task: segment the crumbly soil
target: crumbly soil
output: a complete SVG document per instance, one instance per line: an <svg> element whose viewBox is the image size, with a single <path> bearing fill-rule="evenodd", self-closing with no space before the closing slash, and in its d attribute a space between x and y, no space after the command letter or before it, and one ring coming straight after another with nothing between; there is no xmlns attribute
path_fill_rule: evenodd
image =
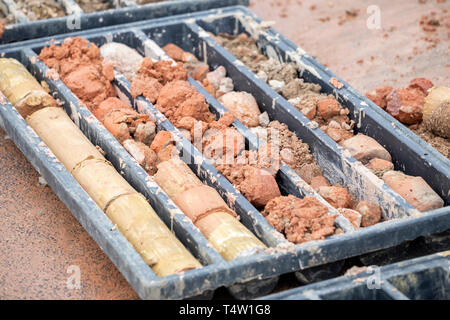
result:
<svg viewBox="0 0 450 320"><path fill-rule="evenodd" d="M217 169L253 204L259 209L279 195L279 188L275 180L268 177L254 178L259 168L268 171L274 177L279 169L279 165L281 160L291 167L303 180L310 184L313 178L320 176L324 180L326 187L330 185L322 175L322 170L317 164L307 145L293 132L284 124L277 121L270 121L267 115L263 117L259 110L247 107L242 102L240 114L247 112L256 113L256 122L260 125L249 129L276 152L277 156L269 155L271 160L261 164L259 155L254 151L245 151L237 157L238 148L227 150L235 155L234 163L229 163L216 165ZM320 93L321 87L315 84L305 82L298 78L298 68L293 64L280 64L276 61L270 60L260 53L255 41L242 34L237 37L222 35L215 39L250 66L250 68L271 85L271 80L285 83L281 93L288 99L297 99L298 109L308 108L314 111L310 115L321 125L323 130L327 130L326 126L330 125L334 137L341 136L337 141L353 136L353 125L347 116L348 110L343 108L334 98ZM203 85L212 95L217 97L217 93L223 94L219 88L219 82L226 81L233 83L232 79L226 77L226 70L222 65L209 73L209 66L200 61L190 53L184 51L179 47L170 43L163 48L169 56L189 70L189 74ZM335 186L329 189L323 189L321 194L328 199L329 203L337 208L354 208L357 204L347 189L340 186ZM227 94L238 93L232 91L234 85L230 85ZM265 183L264 190L257 184ZM217 138L221 139L224 134L224 130ZM225 128L231 132L235 128ZM189 126L182 129L191 129Z"/></svg>
<svg viewBox="0 0 450 320"><path fill-rule="evenodd" d="M111 82L114 78L114 74L112 65L103 63L103 59L100 55L100 49L93 43L89 43L89 41L80 37L66 39L61 45L51 45L42 49L39 58L48 66L54 69L58 72L61 79L86 106L92 110L109 97L117 97L114 88Z"/></svg>
<svg viewBox="0 0 450 320"><path fill-rule="evenodd" d="M332 235L335 231L334 223L338 215L328 215L328 208L319 202L316 198L308 196L302 199L297 198L291 195L286 196L282 196L274 199L269 202L262 213L273 227L274 227L280 232L285 234L288 241L295 243L300 243L308 241L325 239L325 237Z"/></svg>
<svg viewBox="0 0 450 320"><path fill-rule="evenodd" d="M286 99L309 119L315 121L320 128L338 143L354 135L353 131L354 123L348 117L349 110L345 108L330 95L320 93L321 89L320 85L305 82L298 77L298 67L293 63L280 63L273 59L269 59L261 53L254 39L249 37L245 34L241 34L237 36L225 34L221 34L213 37L259 77Z"/></svg>
<svg viewBox="0 0 450 320"><path fill-rule="evenodd" d="M55 0L16 0L17 8L23 12L31 21L46 19L61 17L66 15L65 11L62 5Z"/></svg>
<svg viewBox="0 0 450 320"><path fill-rule="evenodd" d="M450 140L436 135L425 127L422 120L422 113L425 99L428 94L428 89L432 88L433 84L430 80L423 78L416 78L411 80L408 88L395 89L389 86L383 85L377 88L373 89L366 93L366 97L370 99L381 108L401 122L421 138L447 158L450 159ZM402 106L408 105L409 114L405 112L400 112Z"/></svg>
<svg viewBox="0 0 450 320"><path fill-rule="evenodd" d="M75 1L81 8L85 13L89 13L99 11L107 10L113 8L114 8L111 2L107 0L75 0Z"/></svg>
<svg viewBox="0 0 450 320"><path fill-rule="evenodd" d="M117 98L112 82L114 75L112 65L104 62L99 49L96 45L83 38L77 37L75 38L68 38L60 45L50 45L41 51L39 58L54 71L71 90L90 110L98 120L102 122L105 127L124 147L149 174L153 175L156 171L156 166L161 159L169 158L176 154L173 145L167 145L156 152L150 148L155 137L156 126L153 119L150 119L148 115L139 113L130 106Z"/></svg>
<svg viewBox="0 0 450 320"><path fill-rule="evenodd" d="M450 140L436 135L424 127L423 123L419 123L421 124L409 126L410 131L411 130L421 138L431 145L434 148L447 158L450 159Z"/></svg>

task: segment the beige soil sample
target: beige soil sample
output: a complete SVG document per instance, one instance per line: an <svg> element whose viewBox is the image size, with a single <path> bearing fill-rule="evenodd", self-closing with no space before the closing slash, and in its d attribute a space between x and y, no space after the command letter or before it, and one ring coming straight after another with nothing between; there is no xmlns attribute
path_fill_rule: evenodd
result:
<svg viewBox="0 0 450 320"><path fill-rule="evenodd" d="M284 233L289 241L296 243L300 243L308 241L325 239L325 237L332 235L335 231L334 223L338 215L329 215L327 207L322 204L314 197L306 197L302 199L290 195L286 197L282 196L270 201L262 212L271 225L275 227L278 231Z"/></svg>
<svg viewBox="0 0 450 320"><path fill-rule="evenodd" d="M131 82L136 76L139 70L144 59L136 50L129 47L121 43L115 42L110 42L101 46L100 49L101 56L106 60L104 61L111 64Z"/></svg>
<svg viewBox="0 0 450 320"><path fill-rule="evenodd" d="M441 153L441 154L450 160L450 140L444 137L437 135L425 127L422 120L422 116L424 104L430 90L433 86L432 82L424 78L416 78L412 80L407 88L399 89L395 89L389 86L381 86L366 93L366 96L376 104L384 109L391 115L404 124L417 135Z"/></svg>
<svg viewBox="0 0 450 320"><path fill-rule="evenodd" d="M177 62L183 63L185 68L188 70L190 76L201 83L203 86L213 97L218 98L227 93L232 92L234 88L233 79L226 77L227 71L223 66L220 66L211 72L208 64L201 62L191 53L185 51L173 43L170 43L163 47L163 49L167 55Z"/></svg>
<svg viewBox="0 0 450 320"><path fill-rule="evenodd" d="M85 13L91 13L91 12L107 10L113 8L113 7L110 1L106 0L75 0L75 1L81 8Z"/></svg>
<svg viewBox="0 0 450 320"><path fill-rule="evenodd" d="M273 59L269 59L260 52L254 39L244 34L237 36L222 34L215 38L237 58L239 59L260 78L285 98L309 119L315 121L325 133L338 143L353 136L353 132L354 122L348 118L349 110L336 101L333 96L320 93L321 89L320 85L305 82L298 77L298 67L293 63L280 63Z"/></svg>
<svg viewBox="0 0 450 320"><path fill-rule="evenodd" d="M111 82L114 78L114 70L111 64L104 63L98 47L93 43L89 43L89 41L80 37L66 39L60 46L51 45L42 49L39 58L48 66L54 69L58 72L61 79L72 91L91 111L107 98L116 96L114 88Z"/></svg>
<svg viewBox="0 0 450 320"><path fill-rule="evenodd" d="M61 17L66 15L63 7L58 1L54 0L15 0L17 5L17 9L21 10L27 17L31 21Z"/></svg>
<svg viewBox="0 0 450 320"><path fill-rule="evenodd" d="M229 92L219 98L219 102L221 102L226 109L237 117L242 123L248 127L254 127L258 126L259 122L260 111L257 103L254 97L250 94L246 92Z"/></svg>

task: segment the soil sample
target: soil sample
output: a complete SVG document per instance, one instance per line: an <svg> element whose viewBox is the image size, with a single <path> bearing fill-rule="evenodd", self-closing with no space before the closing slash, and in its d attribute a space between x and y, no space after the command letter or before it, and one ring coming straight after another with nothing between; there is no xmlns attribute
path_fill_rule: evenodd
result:
<svg viewBox="0 0 450 320"><path fill-rule="evenodd" d="M22 114L38 135L102 210L111 220L158 276L165 276L202 266L184 247L160 219L142 195L133 189L127 182L104 157L96 147L89 141L61 108L57 107L57 103L53 100L49 107L40 105L31 113L29 108L18 108L19 112L25 110ZM13 74L7 73L10 81L1 81L0 89L10 101L17 101L16 97L24 95L24 88L29 88L29 96L37 91L42 101L44 89L38 90L39 84L29 73L25 76L23 70L23 65L16 61L12 66L17 66L17 72ZM3 76L4 65L11 68L11 59L0 59L0 72ZM22 83L21 91L16 93L11 84ZM34 107L33 101L29 101L30 107ZM51 97L49 94L46 101L50 101Z"/></svg>
<svg viewBox="0 0 450 320"><path fill-rule="evenodd" d="M280 232L285 234L287 239L294 243L301 243L314 240L321 240L328 236L333 235L335 231L334 223L338 215L329 215L327 207L319 202L316 198L308 196L302 199L290 195L285 197L281 196L273 199L269 202L262 213L270 223Z"/></svg>
<svg viewBox="0 0 450 320"><path fill-rule="evenodd" d="M1 90L3 93L16 108L23 117L27 117L29 115L42 108L53 106L57 106L55 101L43 88L20 62L14 59L4 58L0 58L0 82Z"/></svg>
<svg viewBox="0 0 450 320"><path fill-rule="evenodd" d="M265 144L271 145L275 151L271 153L272 158L280 159L288 165L304 180L309 184L314 183L314 187L331 205L340 210L343 215L350 219L357 228L374 224L381 220L381 210L377 210L368 220L361 216L367 212L359 213L354 210L358 205L357 201L352 201L348 189L337 185L332 187L322 174L322 170L317 164L307 145L300 140L294 132L290 131L286 125L276 121L270 121L268 114L260 112L257 102L252 95L246 92L234 92L234 84L231 78L226 77L227 71L222 65L210 72L208 65L200 61L190 53L184 51L174 44L170 43L162 48L169 56L179 63L183 63L191 76L202 84L206 90L216 97L232 115L236 117L248 127ZM280 195L275 179L276 170L271 173L273 177L257 174L261 171L254 168L267 169L264 164L249 165L250 159L259 157L253 152L247 152L236 159L236 164L217 165L217 167L251 203L258 208L263 207L272 199ZM209 149L207 145L203 152L206 157L216 159L208 153ZM314 91L320 89L305 83L305 89L309 88ZM286 74L292 78L292 83L297 84L294 74ZM328 110L322 105L320 112L324 113ZM340 108L339 104L334 100L330 103ZM234 157L240 152L233 151ZM371 224L361 223L369 220ZM226 128L230 133L233 128ZM291 85L290 90L296 88ZM326 102L331 100L325 97ZM209 139L205 139L207 144Z"/></svg>
<svg viewBox="0 0 450 320"><path fill-rule="evenodd" d="M105 0L75 0L75 1L81 8L85 13L91 13L93 12L106 10L114 8L111 1Z"/></svg>
<svg viewBox="0 0 450 320"><path fill-rule="evenodd" d="M94 91L101 94L110 87L112 78L105 70L105 66L113 65L123 71L129 71L128 76L133 79L133 72L139 66L151 74L150 82L152 78L159 86L161 93L157 92L157 99L166 99L165 106L182 102L184 113L194 115L198 118L203 116L202 108L198 113L199 94L186 82L178 79L187 79L187 73L168 62L155 64L148 58L139 60L138 53L130 48L111 43L104 46L99 50L94 44L90 44L83 39L74 39L66 42L60 46L54 46L41 53L41 58L61 72L69 87L73 88L95 115L143 168L151 175L155 175L155 179L189 218L195 223L227 261L253 252L258 248L266 247L235 218L236 214L226 205L215 190L202 184L185 164L178 160L177 165L170 167L169 160L178 158L178 152L173 142L172 135L166 131L159 131L156 135L156 125L147 115L136 112L133 108L116 97L110 96L101 102L89 100L91 87L83 84L80 86L83 73L78 70L83 69L92 70L90 80L100 84ZM198 188L173 192L170 183L174 171L179 172L178 178L195 177ZM82 174L82 178L88 178L96 171L91 168L103 165L101 162L89 163L91 169L85 169L81 166L77 168L77 174ZM145 93L149 85L145 81L150 75L141 73L139 79L142 80L137 89L135 84L134 90L142 89ZM126 51L128 66L124 61L125 56L114 51L119 47ZM176 84L175 89L186 90L181 92L170 90L169 84ZM106 64L99 55L101 51L107 58ZM209 195L209 202L204 202L205 193ZM166 114L171 117L173 109L168 109ZM179 100L174 99L178 94L182 95ZM172 171L161 169L169 166ZM173 117L177 117L178 113L174 112ZM203 102L207 112L207 105Z"/></svg>
<svg viewBox="0 0 450 320"><path fill-rule="evenodd" d="M54 0L14 0L17 5L17 9L23 12L29 20L33 21L38 20L49 19L53 18L62 17L66 15L65 11L62 5L58 1Z"/></svg>
<svg viewBox="0 0 450 320"><path fill-rule="evenodd" d="M111 82L114 78L114 67L110 64L104 63L103 59L100 55L100 49L94 44L80 37L68 38L60 45L51 45L42 49L39 58L48 66L56 71L59 75L59 77L86 106L92 111L102 102L110 97L116 97L116 93Z"/></svg>
<svg viewBox="0 0 450 320"><path fill-rule="evenodd" d="M284 63L268 58L260 52L255 39L250 38L247 34L243 33L237 36L225 34L211 35L215 39L271 87L286 99L308 118L314 126L318 127L336 142L349 151L354 158L360 161L381 178L385 172L393 169L392 159L388 151L375 140L362 134L355 135L354 128L355 122L348 117L349 110L341 105L332 95L322 94L320 85L309 83L299 78L299 71L297 65L293 63ZM399 93L392 98L392 107L386 102L386 108L394 108L399 116L409 123L416 123L421 117L421 111L417 103L407 108L400 108L403 104L402 100L411 101L417 101L417 99L424 99L423 93L429 85L426 81L416 81L411 83L411 91ZM423 180L420 184L415 184L418 188L413 192L420 200L430 197L441 199ZM416 201L402 190L398 184L390 184L391 188L405 198L411 204L422 202ZM330 193L328 189L319 188L318 192L329 202L337 203L327 197L330 195L336 197L339 193L337 189ZM341 83L333 77L330 81L334 86L340 87ZM380 94L387 95L386 90L381 90Z"/></svg>
<svg viewBox="0 0 450 320"><path fill-rule="evenodd" d="M450 159L450 138L444 132L449 129L445 124L449 122L445 112L435 112L432 118L439 119L433 129L423 121L423 114L425 102L429 97L430 93L435 89L432 82L424 78L416 78L411 80L410 85L406 88L395 89L390 86L384 85L367 92L366 97L370 99L376 104L405 125L411 130L437 150L446 158ZM443 89L439 88L433 95L435 95Z"/></svg>
<svg viewBox="0 0 450 320"><path fill-rule="evenodd" d="M189 217L211 243L214 248L227 260L231 260L238 257L242 257L253 253L258 249L265 249L264 244L259 240L236 219L236 213L229 208L214 188L205 185L197 178L186 164L179 159L172 159L158 164L158 171L155 176L155 180L184 213Z"/></svg>

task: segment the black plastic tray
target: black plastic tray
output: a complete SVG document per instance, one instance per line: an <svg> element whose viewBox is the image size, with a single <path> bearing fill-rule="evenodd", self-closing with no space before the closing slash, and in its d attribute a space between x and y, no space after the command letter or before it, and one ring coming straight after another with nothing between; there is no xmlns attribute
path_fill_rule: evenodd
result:
<svg viewBox="0 0 450 320"><path fill-rule="evenodd" d="M65 33L85 30L107 26L115 25L168 16L236 5L249 5L249 0L169 0L137 6L134 0L109 0L110 3L114 3L117 8L101 11L89 13L84 13L78 4L73 0L60 0L58 1L66 11L67 16L63 17L34 21L30 21L20 10L16 10L14 0L0 0L0 9L6 14L11 13L14 17L17 23L7 25L3 35L0 39L0 44L50 36Z"/></svg>
<svg viewBox="0 0 450 320"><path fill-rule="evenodd" d="M261 298L261 300L446 300L450 299L450 251L444 252L389 265L379 268L371 267L356 275L344 276L271 295Z"/></svg>
<svg viewBox="0 0 450 320"><path fill-rule="evenodd" d="M276 284L278 275L315 267L338 274L344 259L399 245L407 241L450 229L450 208L446 207L425 213L419 213L354 159L345 155L330 138L319 130L309 128L304 117L222 48L199 27L211 27L213 32L240 32L239 19L255 19L244 7L228 8L92 30L55 37L59 42L67 36L80 35L100 45L109 41L118 41L135 48L143 54L151 52L155 49L147 35L160 45L173 42L201 57L202 52L219 64L225 65L237 88L254 94L261 108L268 111L273 107L271 115L284 116L280 120L287 123L310 146L320 165L332 182L342 182L361 199L381 201L386 221L374 226L355 231L346 219L342 217L336 221L346 232L320 241L313 241L294 246L287 243L285 239L269 225L265 219L173 126L158 110L143 98L132 100L129 93L129 83L119 74L116 78L116 85L138 110L153 115L158 121L158 127L174 132L178 139L177 145L182 151L184 160L203 159L191 165L195 173L208 184L216 188L224 199L241 216L241 222L270 247L269 252L225 262L213 249L207 247L204 238L181 213L170 220L169 208L176 208L158 188L122 147L90 113L86 108L79 106L77 100L63 83L45 77L46 67L35 57L49 37L0 46L0 53L16 58L23 62L39 80L45 80L62 101L67 112L93 143L99 145L106 153L107 157L132 185L146 196L166 223L173 226L176 234L201 262L207 266L178 275L158 279L129 245L125 247L114 247L111 237L110 222L98 209L95 215L88 214L91 208L86 208L72 196L69 189L73 185L62 184L57 171L41 149L37 137L31 139L22 133L32 131L10 105L0 106L0 114L7 132L37 169L42 173L50 185L112 260L142 298L180 298L196 296L205 292L206 296L221 286L228 286L232 294L239 298L249 298L267 294ZM291 193L300 197L306 194L318 195L287 166L283 166L278 179L284 193ZM191 79L201 92L205 94L212 111L219 115L225 111L220 104ZM248 132L242 124L237 121L233 124L245 135L249 146L257 147L258 143ZM95 225L90 221L94 219L101 219L105 225ZM272 45L285 45L278 40L274 40ZM70 177L71 183L80 189L77 183ZM158 201L160 193L164 199Z"/></svg>

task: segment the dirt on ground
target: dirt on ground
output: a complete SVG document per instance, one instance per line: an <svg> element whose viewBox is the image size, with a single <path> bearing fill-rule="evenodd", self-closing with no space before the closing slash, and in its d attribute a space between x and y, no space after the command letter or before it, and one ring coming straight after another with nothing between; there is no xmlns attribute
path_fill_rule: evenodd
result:
<svg viewBox="0 0 450 320"><path fill-rule="evenodd" d="M60 3L55 0L16 0L17 8L23 12L27 17L31 21L54 18L61 17L66 15L65 11L63 7Z"/></svg>

